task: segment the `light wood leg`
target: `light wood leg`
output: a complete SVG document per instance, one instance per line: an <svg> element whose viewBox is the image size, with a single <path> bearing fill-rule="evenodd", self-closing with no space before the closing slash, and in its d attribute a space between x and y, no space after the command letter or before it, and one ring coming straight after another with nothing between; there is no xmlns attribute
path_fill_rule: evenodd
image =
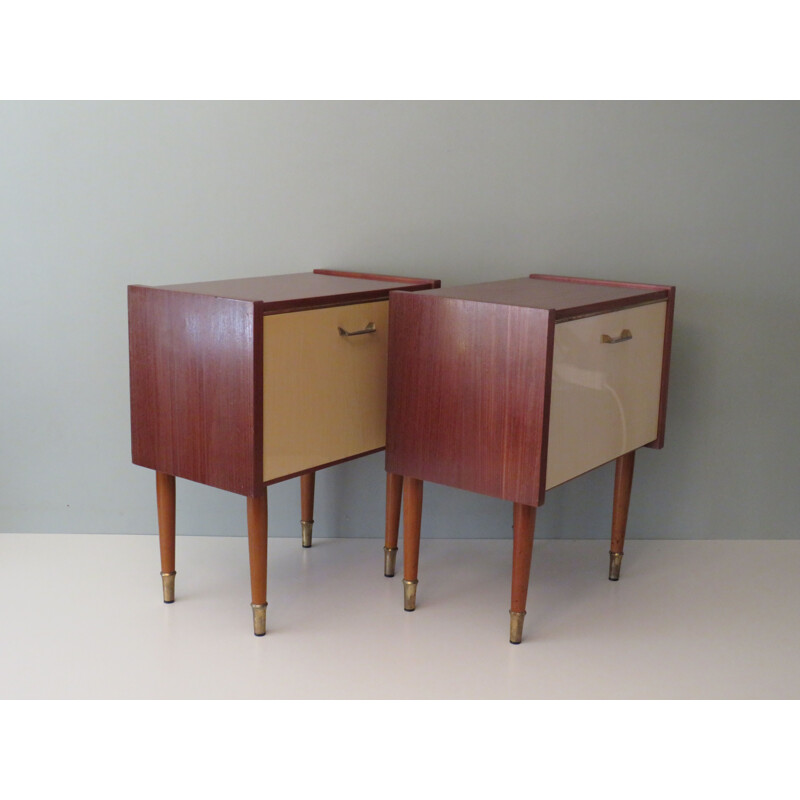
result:
<svg viewBox="0 0 800 800"><path fill-rule="evenodd" d="M619 579L625 539L634 468L635 451L632 451L616 459L614 495L612 519L612 529L609 572L609 580L615 581Z"/></svg>
<svg viewBox="0 0 800 800"><path fill-rule="evenodd" d="M423 487L423 481L415 478L405 477L403 481L403 529L404 551L404 610L409 611L415 611L420 540Z"/></svg>
<svg viewBox="0 0 800 800"><path fill-rule="evenodd" d="M384 560L384 573L386 577L392 577L395 573L397 551L403 486L403 476L392 473L387 473L386 486L386 508Z"/></svg>
<svg viewBox="0 0 800 800"><path fill-rule="evenodd" d="M247 497L247 510L249 553L251 584L251 605L253 612L254 635L262 636L266 633L267 581L267 549L268 527L267 496L266 486L262 491L254 497Z"/></svg>
<svg viewBox="0 0 800 800"><path fill-rule="evenodd" d="M301 475L300 479L301 483L301 514L302 546L307 548L312 546L312 534L314 510L315 473L314 471Z"/></svg>
<svg viewBox="0 0 800 800"><path fill-rule="evenodd" d="M524 618L525 614L534 536L536 508L519 503L514 503L513 512L513 551L512 582L510 616L510 642L517 645L521 642Z"/></svg>
<svg viewBox="0 0 800 800"><path fill-rule="evenodd" d="M156 471L156 484L157 506L163 598L165 603L174 603L175 568L176 506L175 476Z"/></svg>

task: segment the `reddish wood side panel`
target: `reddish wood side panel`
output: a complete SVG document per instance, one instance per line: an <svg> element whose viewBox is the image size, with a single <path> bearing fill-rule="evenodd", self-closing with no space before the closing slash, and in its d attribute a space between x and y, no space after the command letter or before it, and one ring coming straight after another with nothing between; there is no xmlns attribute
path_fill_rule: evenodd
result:
<svg viewBox="0 0 800 800"><path fill-rule="evenodd" d="M670 372L671 350L675 298L675 287L668 287L667 307L666 311L662 365L661 388L658 427L658 435L656 440L647 446L652 448L659 449L664 447L669 374Z"/></svg>
<svg viewBox="0 0 800 800"><path fill-rule="evenodd" d="M549 416L549 377L552 365L554 314L542 309L484 303L433 296L426 293L393 292L390 298L389 362L386 470L538 507L543 502Z"/></svg>
<svg viewBox="0 0 800 800"><path fill-rule="evenodd" d="M262 424L261 395L263 390L261 372L263 330L260 303L133 286L128 290L132 445L133 463L152 469L252 497L264 487L261 477Z"/></svg>

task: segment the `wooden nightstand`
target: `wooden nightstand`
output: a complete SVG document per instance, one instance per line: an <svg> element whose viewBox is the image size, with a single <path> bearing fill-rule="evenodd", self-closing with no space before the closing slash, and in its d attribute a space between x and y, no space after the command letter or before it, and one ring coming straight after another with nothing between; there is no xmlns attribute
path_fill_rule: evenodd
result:
<svg viewBox="0 0 800 800"><path fill-rule="evenodd" d="M388 297L394 289L410 291L438 287L439 281L321 270L311 273L156 287L128 286L132 447L133 463L155 470L164 601L173 603L175 570L175 476L246 495L253 613L255 635L265 634L267 554L267 485L300 475L303 546L311 546L315 470L380 450L385 446ZM387 482L387 491L395 494L400 486L393 476Z"/></svg>
<svg viewBox="0 0 800 800"><path fill-rule="evenodd" d="M514 505L514 533L511 608L511 642L520 642L527 595L536 508L544 502L545 491L610 461L617 460L609 579L618 580L626 527L635 452L641 446L663 447L674 296L673 287L533 275L524 278L416 293L393 293L390 303L389 380L386 467L390 475L403 476L404 506L404 594L406 611L415 609L423 481L430 481L510 500ZM387 527L387 547L393 532Z"/></svg>

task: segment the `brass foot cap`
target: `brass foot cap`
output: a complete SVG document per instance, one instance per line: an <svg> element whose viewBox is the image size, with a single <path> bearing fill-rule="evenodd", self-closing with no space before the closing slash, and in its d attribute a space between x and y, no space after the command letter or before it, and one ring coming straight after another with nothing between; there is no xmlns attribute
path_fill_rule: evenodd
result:
<svg viewBox="0 0 800 800"><path fill-rule="evenodd" d="M526 612L518 612L510 611L510 643L514 644L518 644L521 642L524 620Z"/></svg>
<svg viewBox="0 0 800 800"><path fill-rule="evenodd" d="M302 541L302 545L304 548L308 548L312 546L312 534L313 520L309 521L301 521Z"/></svg>
<svg viewBox="0 0 800 800"><path fill-rule="evenodd" d="M404 611L414 611L416 606L416 595L418 580L403 580L404 598Z"/></svg>
<svg viewBox="0 0 800 800"><path fill-rule="evenodd" d="M396 559L398 547L390 548L384 547L384 552L385 556L384 563L384 575L387 577L392 577L395 575Z"/></svg>
<svg viewBox="0 0 800 800"><path fill-rule="evenodd" d="M170 604L174 602L175 598L175 579L176 571L170 572L161 572L162 581L163 597L164 603Z"/></svg>
<svg viewBox="0 0 800 800"><path fill-rule="evenodd" d="M259 636L264 636L266 632L266 615L267 603L262 604L251 604L253 615L254 635Z"/></svg>
<svg viewBox="0 0 800 800"><path fill-rule="evenodd" d="M622 552L616 553L610 550L609 580L614 581L618 581L620 576L620 570L623 554Z"/></svg>

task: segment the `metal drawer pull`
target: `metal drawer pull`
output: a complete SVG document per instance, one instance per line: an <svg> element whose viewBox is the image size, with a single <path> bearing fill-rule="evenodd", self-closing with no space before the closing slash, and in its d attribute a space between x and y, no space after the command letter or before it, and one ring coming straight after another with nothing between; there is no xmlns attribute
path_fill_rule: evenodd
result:
<svg viewBox="0 0 800 800"><path fill-rule="evenodd" d="M628 329L623 329L621 333L617 338L613 338L606 334L602 334L602 343L614 344L619 343L630 340L633 338L631 331Z"/></svg>
<svg viewBox="0 0 800 800"><path fill-rule="evenodd" d="M366 334L375 333L376 329L375 324L370 321L366 326L366 327L360 330L351 332L347 331L340 326L338 326L339 336L354 336Z"/></svg>

